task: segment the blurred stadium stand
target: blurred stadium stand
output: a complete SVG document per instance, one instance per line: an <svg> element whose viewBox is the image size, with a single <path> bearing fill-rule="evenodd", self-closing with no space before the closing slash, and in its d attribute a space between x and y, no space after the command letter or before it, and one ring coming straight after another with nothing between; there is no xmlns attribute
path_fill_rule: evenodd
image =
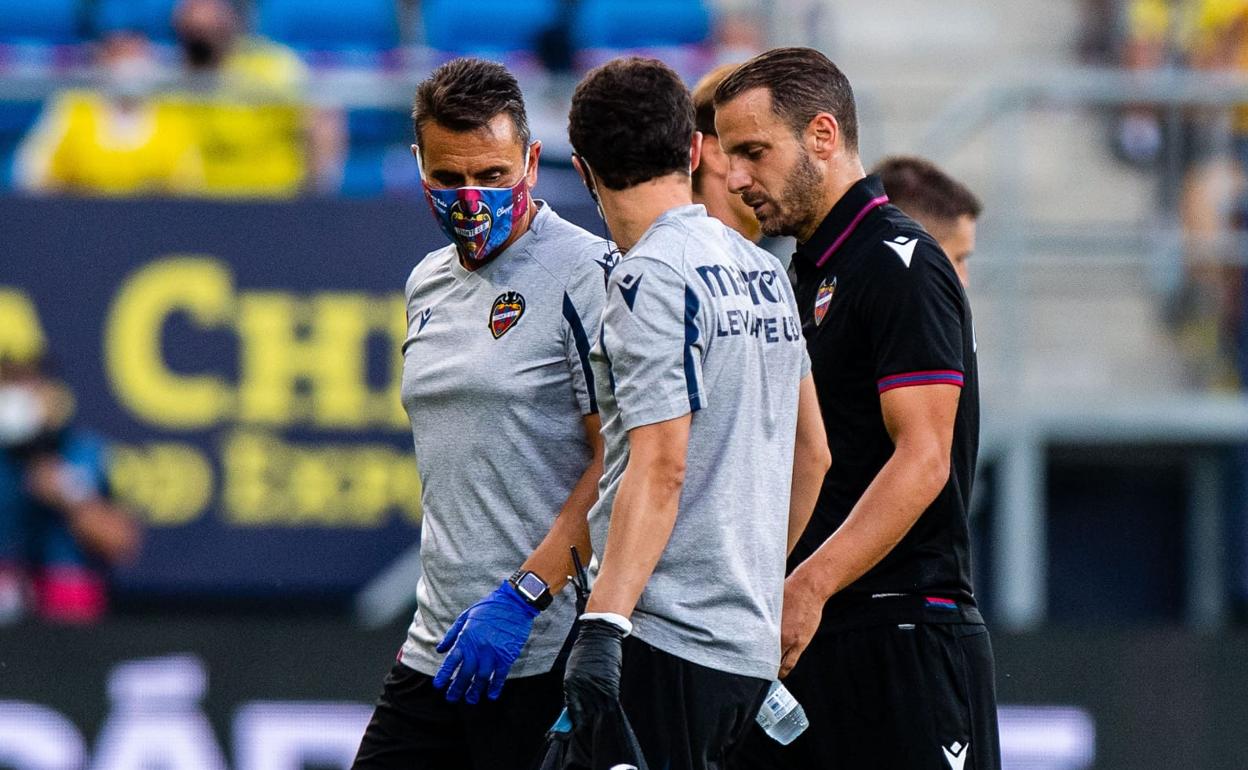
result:
<svg viewBox="0 0 1248 770"><path fill-rule="evenodd" d="M175 38L172 23L173 12L178 0L95 0L90 12L91 18L90 30L97 36L113 32L129 31L141 33L153 41L170 44Z"/></svg>
<svg viewBox="0 0 1248 770"><path fill-rule="evenodd" d="M25 101L7 100L0 102L0 187L6 190L13 186L13 164L16 151L20 143L37 121L44 104L39 101Z"/></svg>
<svg viewBox="0 0 1248 770"><path fill-rule="evenodd" d="M699 0L676 2L669 0L637 0L627 3L621 3L610 0L585 0L580 5L573 27L575 43L582 48L635 49L663 46L692 45L707 42L711 29L710 10Z"/></svg>
<svg viewBox="0 0 1248 770"><path fill-rule="evenodd" d="M7 44L54 45L78 43L83 37L85 19L83 18L84 6L80 0L42 0L38 2L26 2L22 0L3 0L0 4L0 42Z"/></svg>
<svg viewBox="0 0 1248 770"><path fill-rule="evenodd" d="M259 4L257 32L261 35L299 50L385 50L399 45L399 28L396 2L392 0L352 0L346 3L339 0L261 0Z"/></svg>
<svg viewBox="0 0 1248 770"><path fill-rule="evenodd" d="M717 26L725 12L753 14L779 43L816 43L846 70L858 92L864 161L911 150L936 159L980 194L986 205L971 271L984 404L982 469L975 500L978 588L998 643L1003 702L1074 708L1052 724L1074 724L1064 761L1044 752L1006 767L1072 770L1086 768L1248 767L1248 751L1225 715L1245 713L1244 618L1248 603L1247 405L1233 359L1248 353L1214 295L1244 299L1248 244L1235 214L1244 188L1233 158L1232 111L1248 101L1244 72L1167 69L1134 73L1081 66L1078 51L1087 27L1082 0L854 3L667 0L500 1L258 0L245 4L255 32L296 49L312 69L302 98L345 113L347 138L340 184L328 196L255 208L249 204L27 200L11 191L11 154L38 116L42 96L90 78L83 43L106 29L136 28L167 45L169 0L0 0L0 189L0 215L20 233L22 270L0 263L0 288L16 279L72 293L78 319L37 302L50 339L79 335L73 350L100 357L100 335L123 281L172 254L209 254L233 300L314 321L325 302L393 295L419 252L439 238L419 197L408 112L414 84L435 64L462 53L497 57L520 73L536 135L546 143L539 194L596 233L603 229L566 161L566 108L571 83L583 69L626 50L660 55L689 78L749 52L717 46ZM133 610L107 630L108 650L92 666L89 705L75 705L74 693L46 697L88 735L96 735L107 712L107 668L133 658L196 650L231 694L210 716L218 735L231 734L235 706L263 697L359 702L370 699L386 663L351 660L335 646L387 651L400 637L401 616L385 633L344 630L340 614L356 599L374 626L412 606L380 588L404 583L394 570L361 594L373 565L358 549L341 565L328 556L344 540L386 553L375 568L411 566L412 521L393 513L382 528L314 520L325 511L308 504L304 525L257 526L228 520L218 499L203 522L151 521L155 551L129 597ZM260 632L243 667L284 655L285 631L239 617L243 606L329 608L303 630L316 642L301 653L350 673L325 684L296 679L251 690L225 652L230 642L177 612L159 616L168 634L149 635L141 608L180 606L192 591L161 593L187 562L217 574L192 587L219 600L209 606ZM259 428L230 413L198 433L153 427L118 403L111 373L91 358L87 406L107 414L138 468L179 440L212 455L225 440L275 435L283 452L340 451L363 433L323 431L302 418ZM230 323L203 329L191 313L172 313L164 330L169 372L219 378L234 396L243 389L235 347L258 343ZM1124 107L1154 104L1167 136L1159 156L1144 164L1124 159L1114 139ZM0 696L40 702L43 673L58 653L51 630L25 628L8 666L31 660L26 681ZM1218 164L1193 205L1182 133L1200 131ZM533 47L561 23L576 54L571 74L545 71ZM252 583L223 590L218 553L240 553ZM388 347L371 332L368 387L382 388ZM1096 4L1120 39L1129 0ZM396 453L407 443L400 424L374 428ZM1186 220L1191 207L1207 210L1215 225L1199 231ZM252 541L242 552L179 548ZM314 376L297 372L298 388L315 392ZM83 650L91 631L65 648Z"/></svg>
<svg viewBox="0 0 1248 770"><path fill-rule="evenodd" d="M561 0L533 0L523 3L509 2L505 0L484 0L469 7L456 0L424 0L420 5L426 46L445 55L463 55L500 56L533 50L538 35L554 23L561 11Z"/></svg>

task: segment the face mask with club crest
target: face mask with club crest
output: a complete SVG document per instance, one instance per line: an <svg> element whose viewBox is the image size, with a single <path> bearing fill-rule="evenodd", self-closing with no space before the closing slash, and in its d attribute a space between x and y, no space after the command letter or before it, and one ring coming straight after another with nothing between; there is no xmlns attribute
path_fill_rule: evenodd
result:
<svg viewBox="0 0 1248 770"><path fill-rule="evenodd" d="M525 166L519 180L512 187L500 188L469 186L454 188L434 188L427 180L417 151L417 158L426 199L436 220L443 231L469 263L480 264L492 257L508 239L514 230L516 219L527 211L530 199L527 181L530 154L527 145L525 151Z"/></svg>

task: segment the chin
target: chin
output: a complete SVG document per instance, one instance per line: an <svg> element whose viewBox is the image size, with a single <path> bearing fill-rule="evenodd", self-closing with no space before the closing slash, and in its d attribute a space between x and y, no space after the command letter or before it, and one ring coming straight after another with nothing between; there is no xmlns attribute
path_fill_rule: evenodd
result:
<svg viewBox="0 0 1248 770"><path fill-rule="evenodd" d="M759 229L762 235L769 237L782 237L791 234L790 229L785 222L770 219L768 220L759 220Z"/></svg>

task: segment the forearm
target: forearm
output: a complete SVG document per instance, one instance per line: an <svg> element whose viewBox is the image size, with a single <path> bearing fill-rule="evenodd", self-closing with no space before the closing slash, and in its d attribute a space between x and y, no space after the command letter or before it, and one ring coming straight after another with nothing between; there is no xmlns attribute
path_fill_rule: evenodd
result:
<svg viewBox="0 0 1248 770"><path fill-rule="evenodd" d="M884 466L855 506L846 520L809 558L796 568L790 579L802 583L825 601L855 581L877 564L898 544L940 492L948 478L948 466L930 458L918 458L897 450Z"/></svg>
<svg viewBox="0 0 1248 770"><path fill-rule="evenodd" d="M795 437L788 526L787 553L791 554L807 525L820 494L825 476L832 462L813 378L808 375L799 384L798 418Z"/></svg>
<svg viewBox="0 0 1248 770"><path fill-rule="evenodd" d="M819 495L829 465L816 459L795 456L793 470L788 523L787 549L786 554L791 554L801 536L808 524Z"/></svg>
<svg viewBox="0 0 1248 770"><path fill-rule="evenodd" d="M597 486L602 473L601 458L596 458L578 480L548 533L543 540L523 564L521 568L534 572L547 583L552 593L556 593L564 587L572 570L569 549L575 545L584 563L588 564L591 552L587 514L597 499Z"/></svg>
<svg viewBox="0 0 1248 770"><path fill-rule="evenodd" d="M601 566L587 608L591 612L609 612L629 617L666 547L675 524L681 488L681 481L662 477L643 468L628 467L622 477L613 508L605 553L601 559Z"/></svg>

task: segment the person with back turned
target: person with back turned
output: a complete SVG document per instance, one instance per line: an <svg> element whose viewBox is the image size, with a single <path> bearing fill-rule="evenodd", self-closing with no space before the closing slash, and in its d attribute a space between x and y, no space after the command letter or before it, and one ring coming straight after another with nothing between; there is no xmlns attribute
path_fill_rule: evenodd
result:
<svg viewBox="0 0 1248 770"><path fill-rule="evenodd" d="M599 338L591 356L602 418L605 458L599 500L589 514L591 537L600 564L568 663L563 686L574 733L590 732L623 709L650 768L684 770L719 768L744 737L780 667L780 615L786 555L808 518L829 460L790 285L776 260L692 202L690 172L698 166L702 137L695 132L690 95L674 71L655 59L615 59L588 74L574 92L569 121L574 163L596 201L623 256L612 268ZM611 766L616 760L594 755L592 768Z"/></svg>

